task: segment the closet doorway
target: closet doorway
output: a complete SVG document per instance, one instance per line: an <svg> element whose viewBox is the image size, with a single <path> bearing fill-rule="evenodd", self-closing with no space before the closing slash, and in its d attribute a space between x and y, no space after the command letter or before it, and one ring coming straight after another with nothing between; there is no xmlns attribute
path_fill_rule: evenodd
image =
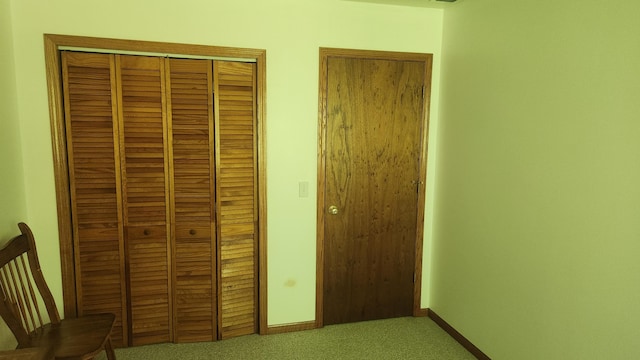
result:
<svg viewBox="0 0 640 360"><path fill-rule="evenodd" d="M320 124L318 186L318 255L317 326L419 314L425 191L429 99L432 55L336 49L320 49Z"/></svg>
<svg viewBox="0 0 640 360"><path fill-rule="evenodd" d="M266 330L266 269L264 128L265 50L259 50L53 35L44 35L52 131L65 316L111 311L117 316L113 340L119 346L166 342L212 341Z"/></svg>

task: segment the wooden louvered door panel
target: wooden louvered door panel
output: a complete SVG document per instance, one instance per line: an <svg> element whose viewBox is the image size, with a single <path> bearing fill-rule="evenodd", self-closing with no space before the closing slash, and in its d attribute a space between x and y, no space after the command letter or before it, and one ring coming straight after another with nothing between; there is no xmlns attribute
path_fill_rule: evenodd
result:
<svg viewBox="0 0 640 360"><path fill-rule="evenodd" d="M219 317L220 337L224 339L235 336L255 333L257 328L256 302L257 298L257 264L256 260L257 230L257 188L255 118L255 63L216 61L214 63L217 122L217 167L217 183L219 207L220 261L220 312Z"/></svg>
<svg viewBox="0 0 640 360"><path fill-rule="evenodd" d="M117 55L120 134L121 162L123 181L123 190L125 237L124 241L127 253L130 346L172 341L172 306L170 293L171 289L169 225L169 175L168 170L166 117L164 100L165 96L164 58Z"/></svg>
<svg viewBox="0 0 640 360"><path fill-rule="evenodd" d="M173 265L175 270L174 283L175 324L174 333L176 342L212 341L217 339L216 248L214 164L213 99L213 84L212 63L208 60L168 59L169 121L171 125L172 144L173 201L172 212L174 228L174 250Z"/></svg>
<svg viewBox="0 0 640 360"><path fill-rule="evenodd" d="M124 250L121 242L122 232L120 204L120 184L118 164L118 150L114 143L114 137L117 132L115 100L115 67L113 55L63 52L62 57L66 130L72 213L72 223L76 288L77 310L79 315L84 315L109 312L115 314L116 318L112 338L115 346L126 344L127 340L123 325L127 323L126 306L124 300Z"/></svg>

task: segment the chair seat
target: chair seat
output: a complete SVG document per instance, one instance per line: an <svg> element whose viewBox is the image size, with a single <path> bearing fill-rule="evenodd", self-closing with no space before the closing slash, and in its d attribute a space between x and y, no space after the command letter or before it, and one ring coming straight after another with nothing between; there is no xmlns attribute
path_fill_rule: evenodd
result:
<svg viewBox="0 0 640 360"><path fill-rule="evenodd" d="M33 348L24 348L26 349L21 349L0 351L0 360L46 360L52 357L47 353L47 349Z"/></svg>
<svg viewBox="0 0 640 360"><path fill-rule="evenodd" d="M58 324L46 324L38 333L32 334L32 340L29 347L37 347L50 349L55 359L81 359L90 358L102 350L112 330L115 319L114 314L99 314L95 315L88 315L77 318L64 319Z"/></svg>

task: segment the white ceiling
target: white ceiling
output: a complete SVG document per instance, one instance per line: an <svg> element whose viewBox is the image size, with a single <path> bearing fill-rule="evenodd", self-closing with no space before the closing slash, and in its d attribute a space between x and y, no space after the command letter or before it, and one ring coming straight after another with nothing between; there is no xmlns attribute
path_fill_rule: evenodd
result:
<svg viewBox="0 0 640 360"><path fill-rule="evenodd" d="M372 3L392 5L407 6L417 7L434 8L447 8L455 6L465 0L458 0L455 2L447 2L432 0L344 0L346 1L350 1Z"/></svg>

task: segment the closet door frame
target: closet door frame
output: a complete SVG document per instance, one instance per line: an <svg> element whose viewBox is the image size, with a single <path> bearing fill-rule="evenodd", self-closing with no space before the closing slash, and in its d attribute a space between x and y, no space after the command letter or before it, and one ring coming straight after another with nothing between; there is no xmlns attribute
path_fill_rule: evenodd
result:
<svg viewBox="0 0 640 360"><path fill-rule="evenodd" d="M44 45L53 153L61 263L64 306L64 317L77 317L77 305L75 282L74 254L72 241L71 200L68 175L69 171L66 142L60 52L66 49L91 49L95 51L114 53L138 53L176 55L176 57L197 57L218 58L228 60L251 61L256 63L256 120L258 189L258 260L258 328L260 334L267 334L267 286L266 189L266 146L265 142L266 92L266 50L171 43L60 35L44 34Z"/></svg>

